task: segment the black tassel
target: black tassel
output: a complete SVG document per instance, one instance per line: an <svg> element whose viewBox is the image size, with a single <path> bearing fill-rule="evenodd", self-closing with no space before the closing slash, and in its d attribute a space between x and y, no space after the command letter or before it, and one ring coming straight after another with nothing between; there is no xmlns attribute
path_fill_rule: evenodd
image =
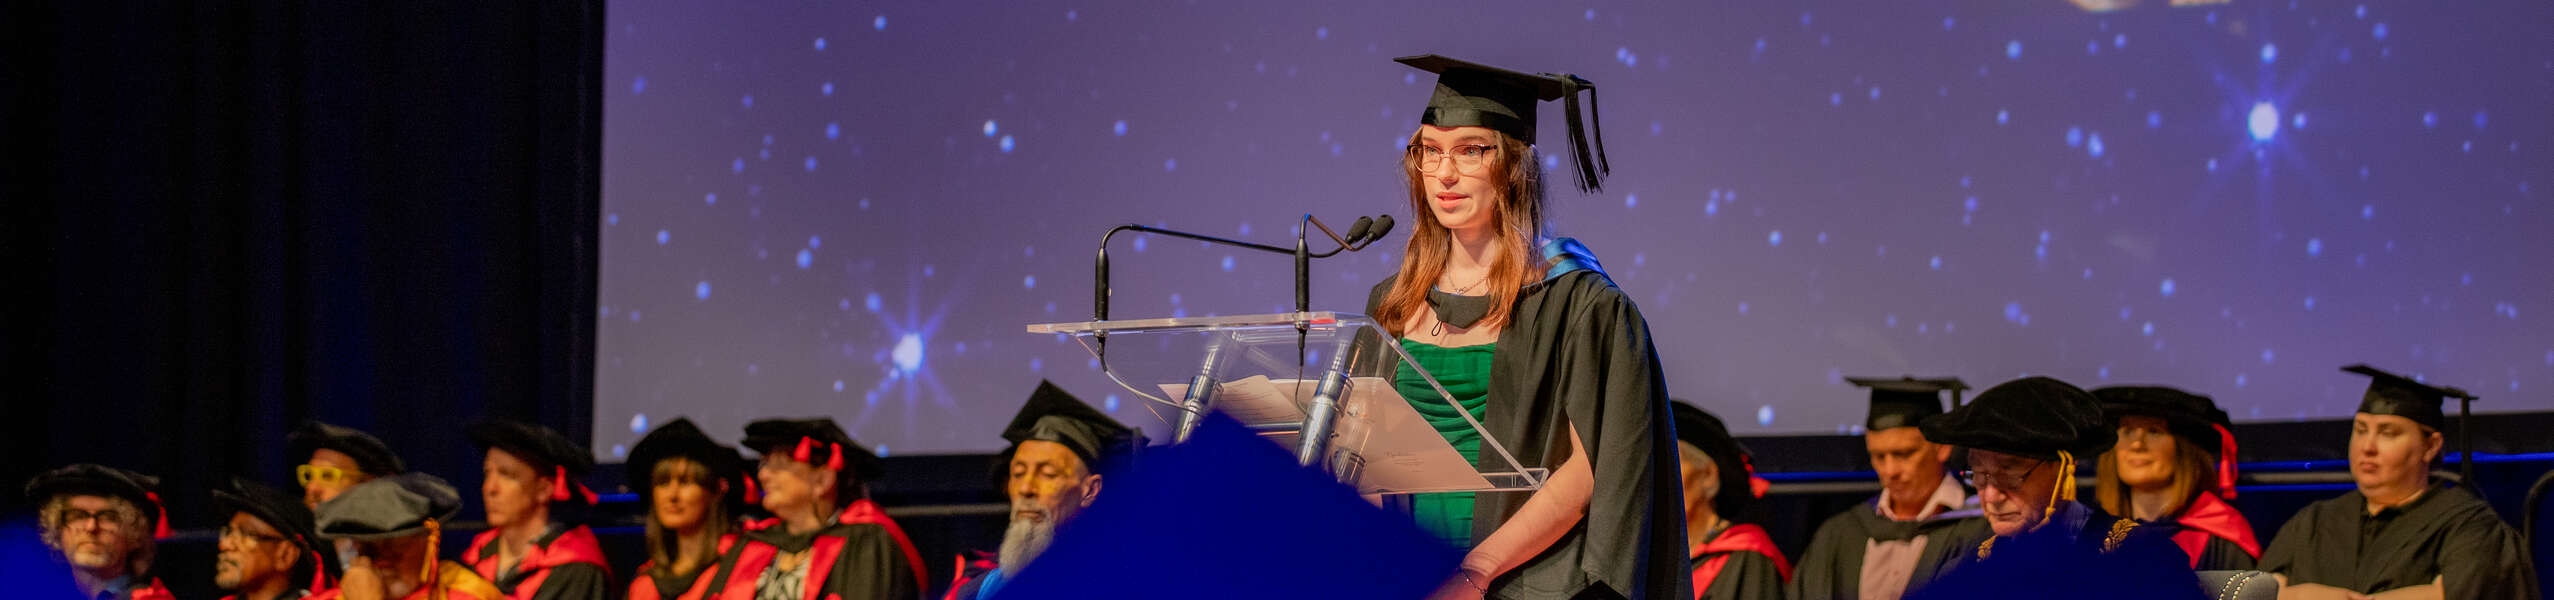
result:
<svg viewBox="0 0 2554 600"><path fill-rule="evenodd" d="M1610 175L1610 163L1607 159L1602 138L1601 113L1596 89L1591 83L1586 86L1589 97L1589 103L1590 123L1593 134L1599 174Z"/></svg>
<svg viewBox="0 0 2554 600"><path fill-rule="evenodd" d="M1601 191L1602 176L1611 172L1603 154L1600 130L1597 134L1597 150L1592 158L1586 128L1582 121L1578 98L1578 91L1587 90L1590 98L1590 114L1595 114L1595 95L1593 83L1570 74L1549 74L1563 82L1564 88L1563 96L1577 187L1583 192L1592 193ZM1601 126L1601 119L1596 123Z"/></svg>

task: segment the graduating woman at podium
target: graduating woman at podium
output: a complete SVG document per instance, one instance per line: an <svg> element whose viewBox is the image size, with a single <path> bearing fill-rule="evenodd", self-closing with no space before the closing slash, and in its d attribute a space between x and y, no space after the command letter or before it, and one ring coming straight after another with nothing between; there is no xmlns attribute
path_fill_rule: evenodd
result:
<svg viewBox="0 0 2554 600"><path fill-rule="evenodd" d="M1549 468L1549 477L1540 491L1432 494L1412 498L1412 514L1423 526L1467 551L1460 571L1439 590L1440 598L1692 598L1685 562L1681 482L1663 379L1645 321L1629 297L1613 285L1585 245L1545 232L1542 176L1536 152L1535 111L1540 101L1564 100L1579 189L1595 192L1605 171L1600 134L1592 155L1588 135L1596 128L1593 83L1570 75L1534 75L1430 55L1396 59L1400 63L1439 75L1434 92L1410 141L1403 165L1414 228L1397 275L1373 287L1366 311L1526 468ZM1505 468L1505 464L1426 381L1404 368L1394 379L1397 389L1461 451L1481 465ZM1588 93L1590 118L1583 127L1578 108L1579 92Z"/></svg>

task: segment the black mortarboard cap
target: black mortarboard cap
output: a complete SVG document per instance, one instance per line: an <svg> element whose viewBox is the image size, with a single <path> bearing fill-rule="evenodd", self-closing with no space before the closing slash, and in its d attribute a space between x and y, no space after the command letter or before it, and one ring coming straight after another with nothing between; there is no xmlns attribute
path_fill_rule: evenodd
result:
<svg viewBox="0 0 2554 600"><path fill-rule="evenodd" d="M246 513L282 533L287 540L317 560L313 567L321 569L329 581L334 579L341 573L334 548L317 535L315 514L301 502L301 498L247 479L234 477L224 486L211 490L211 498L216 509L216 518L226 523L233 514Z"/></svg>
<svg viewBox="0 0 2554 600"><path fill-rule="evenodd" d="M1094 472L1143 443L1141 434L1100 412L1049 381L1042 381L1001 435L1016 448L1018 444L1031 440L1049 441L1064 445L1083 460L1086 468Z"/></svg>
<svg viewBox="0 0 2554 600"><path fill-rule="evenodd" d="M429 533L427 520L448 524L460 509L461 501L455 489L442 479L423 473L406 473L371 480L351 487L337 497L320 505L315 511L316 530L322 538L368 541L407 537Z"/></svg>
<svg viewBox="0 0 2554 600"><path fill-rule="evenodd" d="M2043 460L2055 460L2061 450L2073 455L2078 462L2089 460L2114 445L2116 434L2093 395L2073 385L2049 377L2029 377L2001 383L1980 393L1976 398L1950 412L1923 420L1919 426L1925 438L1932 442Z"/></svg>
<svg viewBox="0 0 2554 600"><path fill-rule="evenodd" d="M885 474L883 460L855 441L828 417L799 419L768 419L753 421L745 427L744 446L766 456L777 454L791 457L802 462L852 473L861 482L880 480Z"/></svg>
<svg viewBox="0 0 2554 600"><path fill-rule="evenodd" d="M1846 381L1857 386L1871 389L1870 406L1865 425L1866 432L1915 426L1925 418L1944 413L1942 392L1967 390L1968 386L1956 377L1923 378L1904 376L1891 378L1881 377L1845 377Z"/></svg>
<svg viewBox="0 0 2554 600"><path fill-rule="evenodd" d="M1601 126L1593 82L1570 74L1529 74L1431 54L1396 58L1396 62L1438 75L1437 85L1421 118L1421 124L1442 127L1478 126L1493 129L1532 145L1536 140L1536 108L1540 101L1563 100L1579 190L1592 192L1600 189L1603 176L1611 172L1602 145ZM1580 90L1588 93L1588 119L1583 126L1577 97ZM1594 137L1593 154L1589 138Z"/></svg>
<svg viewBox="0 0 2554 600"><path fill-rule="evenodd" d="M155 524L156 536L166 536L165 510L157 497L158 478L131 471L100 465L83 463L70 465L39 474L27 483L24 492L30 504L40 506L53 497L63 495L89 495L120 498L132 503L145 513L146 520Z"/></svg>
<svg viewBox="0 0 2554 600"><path fill-rule="evenodd" d="M1713 499L1713 508L1721 517L1734 519L1754 501L1752 462L1751 454L1733 438L1720 418L1710 413L1678 399L1670 403L1677 441L1690 444L1710 456L1716 466L1720 483L1718 494Z"/></svg>
<svg viewBox="0 0 2554 600"><path fill-rule="evenodd" d="M354 460L365 474L377 476L406 472L404 462L381 440L363 431L316 421L305 421L287 436L288 459L298 462L307 461L317 449L326 448L345 454Z"/></svg>
<svg viewBox="0 0 2554 600"><path fill-rule="evenodd" d="M658 426L636 442L627 456L625 465L631 488L640 496L643 505L652 506L653 487L651 480L656 463L669 458L684 458L704 466L714 479L728 482L728 491L723 499L733 508L741 508L744 495L745 462L734 448L716 442L686 418L678 418Z"/></svg>
<svg viewBox="0 0 2554 600"><path fill-rule="evenodd" d="M2368 376L2372 379L2357 412L2376 415L2393 415L2405 417L2431 429L2444 430L2444 419L2442 404L2446 398L2457 398L2470 401L2476 397L2458 388L2430 385L2412 378L2385 371L2363 364L2342 367L2344 371Z"/></svg>

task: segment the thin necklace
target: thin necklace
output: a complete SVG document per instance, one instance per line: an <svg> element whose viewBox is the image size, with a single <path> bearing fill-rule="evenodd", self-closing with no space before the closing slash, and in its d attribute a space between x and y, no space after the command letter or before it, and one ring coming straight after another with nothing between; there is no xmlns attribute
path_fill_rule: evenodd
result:
<svg viewBox="0 0 2554 600"><path fill-rule="evenodd" d="M1469 290L1486 282L1488 275L1485 274L1474 282L1474 283L1451 290L1449 292L1458 295L1466 295ZM1439 289L1443 289L1441 284Z"/></svg>

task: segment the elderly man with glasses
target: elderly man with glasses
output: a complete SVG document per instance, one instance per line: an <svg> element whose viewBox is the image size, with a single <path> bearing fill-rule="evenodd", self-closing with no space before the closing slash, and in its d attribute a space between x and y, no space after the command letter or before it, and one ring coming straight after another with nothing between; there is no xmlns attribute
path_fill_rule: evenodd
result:
<svg viewBox="0 0 2554 600"><path fill-rule="evenodd" d="M2078 387L2047 377L2031 377L1999 384L1953 411L1923 420L1918 426L1926 440L1965 449L1971 469L1961 475L1975 489L1993 536L1966 554L1948 576L1912 595L1919 598L2203 598L2203 593L2167 527L2145 526L2076 500L2076 472L2081 461L2096 457L2113 445L2116 435L2094 396Z"/></svg>

